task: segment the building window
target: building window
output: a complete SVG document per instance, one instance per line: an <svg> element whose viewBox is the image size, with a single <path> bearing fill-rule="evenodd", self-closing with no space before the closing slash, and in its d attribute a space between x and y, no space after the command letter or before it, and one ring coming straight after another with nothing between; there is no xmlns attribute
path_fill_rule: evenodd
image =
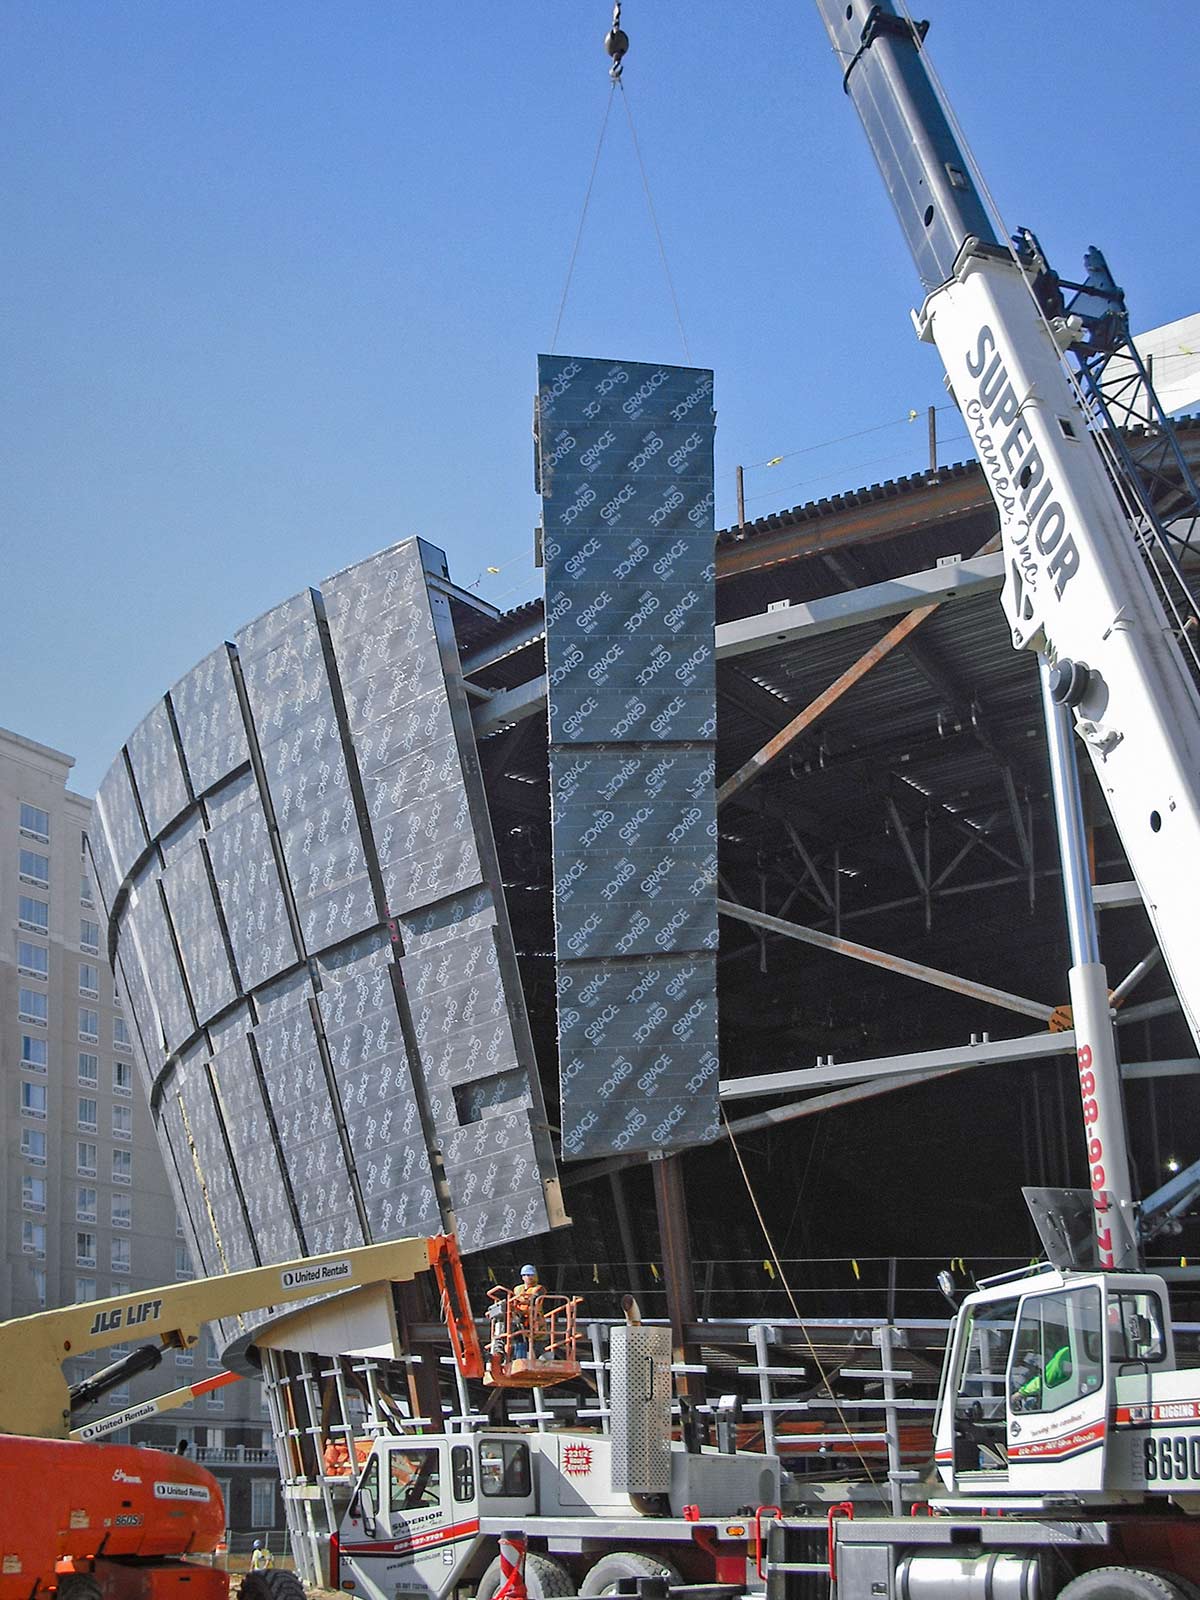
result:
<svg viewBox="0 0 1200 1600"><path fill-rule="evenodd" d="M225 1406L225 1397L223 1389L209 1390L206 1400L207 1407L211 1410L224 1410Z"/></svg>
<svg viewBox="0 0 1200 1600"><path fill-rule="evenodd" d="M21 1131L20 1147L22 1158L33 1164L45 1166L46 1162L46 1132L25 1127Z"/></svg>
<svg viewBox="0 0 1200 1600"><path fill-rule="evenodd" d="M21 987L18 993L18 1012L19 1020L45 1026L48 1021L48 998L44 992Z"/></svg>
<svg viewBox="0 0 1200 1600"><path fill-rule="evenodd" d="M47 1190L46 1179L26 1174L22 1178L22 1209L43 1214L46 1210L46 1196Z"/></svg>
<svg viewBox="0 0 1200 1600"><path fill-rule="evenodd" d="M118 1016L113 1018L113 1039L114 1047L120 1049L130 1049L131 1042L127 1023L123 1017Z"/></svg>
<svg viewBox="0 0 1200 1600"><path fill-rule="evenodd" d="M221 1368L221 1359L213 1335L206 1326L203 1331L202 1341L205 1357L209 1367L214 1369Z"/></svg>
<svg viewBox="0 0 1200 1600"><path fill-rule="evenodd" d="M112 1389L105 1398L117 1404L129 1403L131 1393L130 1388L128 1383L124 1383Z"/></svg>
<svg viewBox="0 0 1200 1600"><path fill-rule="evenodd" d="M98 1131L98 1101L94 1098L80 1096L77 1103L77 1125L83 1131Z"/></svg>
<svg viewBox="0 0 1200 1600"><path fill-rule="evenodd" d="M80 880L80 900L83 907L89 909L94 908L95 903L91 875L83 873Z"/></svg>
<svg viewBox="0 0 1200 1600"><path fill-rule="evenodd" d="M21 881L42 887L49 887L49 858L31 850L21 849L19 853L19 874Z"/></svg>
<svg viewBox="0 0 1200 1600"><path fill-rule="evenodd" d="M112 1155L112 1183L119 1185L130 1185L132 1181L132 1152L127 1150L113 1150Z"/></svg>
<svg viewBox="0 0 1200 1600"><path fill-rule="evenodd" d="M114 1228L131 1228L131 1216L132 1204L130 1195L114 1193L111 1197L111 1223Z"/></svg>
<svg viewBox="0 0 1200 1600"><path fill-rule="evenodd" d="M29 804L22 802L20 806L20 814L19 825L21 834L44 843L49 843L50 815L45 811Z"/></svg>
<svg viewBox="0 0 1200 1600"><path fill-rule="evenodd" d="M80 1007L78 1013L78 1025L79 1037L86 1042L99 1042L99 1017L97 1012L91 1009Z"/></svg>
<svg viewBox="0 0 1200 1600"><path fill-rule="evenodd" d="M95 1187L77 1186L76 1211L76 1220L93 1223L97 1222L97 1211L98 1195Z"/></svg>
<svg viewBox="0 0 1200 1600"><path fill-rule="evenodd" d="M181 1239L185 1238L185 1231L183 1219L177 1211L176 1216L175 1233L176 1239Z"/></svg>
<svg viewBox="0 0 1200 1600"><path fill-rule="evenodd" d="M97 1284L96 1279L89 1277L77 1277L75 1279L75 1291L74 1298L76 1302L87 1302L94 1301L97 1297Z"/></svg>
<svg viewBox="0 0 1200 1600"><path fill-rule="evenodd" d="M18 919L19 925L23 930L38 932L44 934L48 934L48 903L34 897L19 896Z"/></svg>
<svg viewBox="0 0 1200 1600"><path fill-rule="evenodd" d="M26 941L18 941L18 968L21 973L44 979L48 979L49 959L49 949Z"/></svg>
<svg viewBox="0 0 1200 1600"><path fill-rule="evenodd" d="M128 1105L122 1105L114 1104L112 1108L112 1134L115 1139L128 1140L132 1138L132 1107Z"/></svg>
<svg viewBox="0 0 1200 1600"><path fill-rule="evenodd" d="M77 1141L77 1173L82 1176L96 1176L98 1171L97 1164L97 1146L94 1142L82 1141Z"/></svg>
<svg viewBox="0 0 1200 1600"><path fill-rule="evenodd" d="M48 1066L48 1041L44 1038L22 1035L21 1048L21 1066L28 1071L46 1073Z"/></svg>
<svg viewBox="0 0 1200 1600"><path fill-rule="evenodd" d="M46 1273L44 1269L34 1268L32 1273L33 1278L35 1299L39 1308L44 1309L46 1305L47 1289Z"/></svg>
<svg viewBox="0 0 1200 1600"><path fill-rule="evenodd" d="M98 1067L98 1055L81 1051L78 1055L78 1082L85 1087L98 1087L99 1076Z"/></svg>
<svg viewBox="0 0 1200 1600"><path fill-rule="evenodd" d="M113 1076L112 1085L114 1094L122 1096L132 1096L132 1064L126 1061L116 1060L113 1064Z"/></svg>
<svg viewBox="0 0 1200 1600"><path fill-rule="evenodd" d="M20 1090L20 1109L23 1116L39 1120L45 1120L47 1111L47 1086L43 1084L22 1080Z"/></svg>
<svg viewBox="0 0 1200 1600"><path fill-rule="evenodd" d="M131 1242L129 1238L120 1237L110 1240L110 1262L112 1272L127 1273L131 1270Z"/></svg>
<svg viewBox="0 0 1200 1600"><path fill-rule="evenodd" d="M89 964L81 964L79 970L79 993L84 996L99 998L99 972L96 966Z"/></svg>
<svg viewBox="0 0 1200 1600"><path fill-rule="evenodd" d="M191 1368L194 1364L194 1358L191 1350L175 1350L175 1365L178 1367L186 1367Z"/></svg>
<svg viewBox="0 0 1200 1600"><path fill-rule="evenodd" d="M175 1251L175 1275L177 1279L182 1280L192 1279L194 1275L191 1258L187 1246L177 1244Z"/></svg>
<svg viewBox="0 0 1200 1600"><path fill-rule="evenodd" d="M96 1236L93 1232L85 1230L76 1232L76 1265L93 1268L96 1264Z"/></svg>
<svg viewBox="0 0 1200 1600"><path fill-rule="evenodd" d="M86 919L80 919L80 946L83 951L99 954L100 928L97 922Z"/></svg>
<svg viewBox="0 0 1200 1600"><path fill-rule="evenodd" d="M44 1259L46 1248L46 1228L44 1224L25 1220L22 1224L22 1249L24 1253L32 1254L38 1259Z"/></svg>
<svg viewBox="0 0 1200 1600"><path fill-rule="evenodd" d="M253 1478L251 1482L251 1526L255 1528L272 1528L275 1521L275 1481L269 1478Z"/></svg>

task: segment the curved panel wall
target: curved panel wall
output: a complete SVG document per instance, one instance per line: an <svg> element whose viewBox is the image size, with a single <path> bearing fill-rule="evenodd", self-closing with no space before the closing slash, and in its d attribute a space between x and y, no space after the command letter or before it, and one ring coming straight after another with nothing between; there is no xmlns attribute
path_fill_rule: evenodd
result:
<svg viewBox="0 0 1200 1600"><path fill-rule="evenodd" d="M196 1263L207 1275L456 1225L464 1251L537 1234L565 1220L451 620L443 553L412 538L281 603L204 659L155 705L116 758L96 797L91 856L109 920L109 953L129 1001L135 1051ZM227 1346L253 1333L254 1316L221 1325Z"/></svg>

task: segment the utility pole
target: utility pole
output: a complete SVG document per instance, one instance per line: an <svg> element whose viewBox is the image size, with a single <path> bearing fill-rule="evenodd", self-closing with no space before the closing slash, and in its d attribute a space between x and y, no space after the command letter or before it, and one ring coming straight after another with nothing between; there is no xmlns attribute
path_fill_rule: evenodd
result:
<svg viewBox="0 0 1200 1600"><path fill-rule="evenodd" d="M737 465L736 471L737 505L738 522L739 526L745 526L744 469L742 465Z"/></svg>

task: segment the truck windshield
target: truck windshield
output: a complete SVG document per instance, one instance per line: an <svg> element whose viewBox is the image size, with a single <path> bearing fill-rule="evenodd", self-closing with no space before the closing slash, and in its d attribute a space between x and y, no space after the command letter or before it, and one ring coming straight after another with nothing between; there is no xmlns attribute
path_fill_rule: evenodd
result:
<svg viewBox="0 0 1200 1600"><path fill-rule="evenodd" d="M1018 1302L1015 1297L974 1307L964 1349L957 1390L958 1408L968 1408L983 1418L1002 1416L1004 1412L1005 1376L1016 1320Z"/></svg>

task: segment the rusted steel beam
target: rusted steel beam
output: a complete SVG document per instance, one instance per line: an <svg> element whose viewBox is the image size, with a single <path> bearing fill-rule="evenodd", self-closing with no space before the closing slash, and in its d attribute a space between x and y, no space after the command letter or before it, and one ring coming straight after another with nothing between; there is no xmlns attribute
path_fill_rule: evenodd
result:
<svg viewBox="0 0 1200 1600"><path fill-rule="evenodd" d="M939 608L935 603L916 608L905 616L819 695L791 720L718 788L716 799L719 807L741 791L778 758L801 733L815 722L852 687L859 682L906 639L931 614Z"/></svg>
<svg viewBox="0 0 1200 1600"><path fill-rule="evenodd" d="M840 954L959 994L965 997L1035 1018L1047 1024L1055 1013L1054 1007L886 952L778 918L723 899L717 899L718 913L759 928Z"/></svg>

